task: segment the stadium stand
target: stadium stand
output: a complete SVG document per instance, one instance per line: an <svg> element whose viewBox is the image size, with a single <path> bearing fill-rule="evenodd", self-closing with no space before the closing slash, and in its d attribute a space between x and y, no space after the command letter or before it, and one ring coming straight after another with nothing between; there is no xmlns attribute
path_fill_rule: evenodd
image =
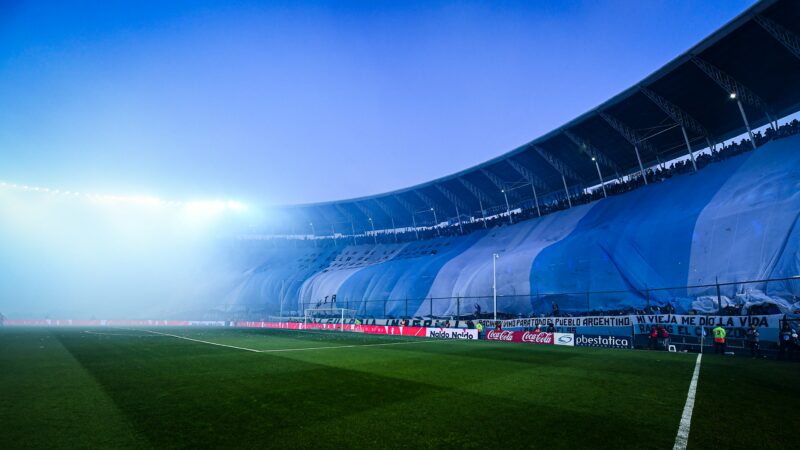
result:
<svg viewBox="0 0 800 450"><path fill-rule="evenodd" d="M642 311L740 313L749 309L786 312L797 309L800 290L799 232L800 200L799 122L790 118L800 110L800 2L761 1L724 27L635 86L550 133L479 166L417 186L371 197L277 208L285 219L266 236L242 240L262 261L247 268L236 290L227 297L224 309L271 315L303 312L307 308L330 306L358 310L363 317L470 316L476 303L485 311L492 310L492 253L498 253L497 276L498 311L507 316L550 313L554 302L564 314L618 314Z"/></svg>

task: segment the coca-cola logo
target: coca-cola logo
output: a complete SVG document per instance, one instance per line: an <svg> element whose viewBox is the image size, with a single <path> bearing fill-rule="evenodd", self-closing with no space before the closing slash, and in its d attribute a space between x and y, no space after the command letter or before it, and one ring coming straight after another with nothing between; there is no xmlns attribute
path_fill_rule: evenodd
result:
<svg viewBox="0 0 800 450"><path fill-rule="evenodd" d="M513 337L513 332L509 331L500 331L492 330L487 333L487 337L489 340L512 341Z"/></svg>
<svg viewBox="0 0 800 450"><path fill-rule="evenodd" d="M522 342L530 343L543 344L549 344L553 343L553 334L545 332L535 333L525 331L522 336Z"/></svg>

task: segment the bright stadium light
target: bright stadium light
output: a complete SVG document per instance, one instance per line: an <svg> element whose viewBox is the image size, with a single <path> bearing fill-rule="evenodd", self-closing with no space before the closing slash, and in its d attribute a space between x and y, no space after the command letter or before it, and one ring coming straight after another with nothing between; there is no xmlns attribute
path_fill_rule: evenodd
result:
<svg viewBox="0 0 800 450"><path fill-rule="evenodd" d="M730 99L736 99L737 95L735 92L731 92L733 93L730 93Z"/></svg>
<svg viewBox="0 0 800 450"><path fill-rule="evenodd" d="M225 211L244 212L248 209L247 205L239 201L231 200L197 201L186 202L175 200L167 200L153 195L119 195L103 194L57 189L25 184L18 184L4 181L0 183L0 188L20 189L26 191L61 195L67 197L80 197L98 203L123 203L146 206L186 206L187 211L205 214L212 214Z"/></svg>

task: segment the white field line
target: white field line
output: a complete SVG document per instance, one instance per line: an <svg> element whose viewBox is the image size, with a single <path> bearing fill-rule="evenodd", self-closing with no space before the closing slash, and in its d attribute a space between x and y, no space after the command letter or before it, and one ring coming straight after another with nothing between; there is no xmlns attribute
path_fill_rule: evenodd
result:
<svg viewBox="0 0 800 450"><path fill-rule="evenodd" d="M109 333L97 332L88 330L82 331L87 334L107 336L126 337L143 337L147 338L156 337L160 336L156 336L144 334L136 334L114 333Z"/></svg>
<svg viewBox="0 0 800 450"><path fill-rule="evenodd" d="M673 450L685 450L687 447L693 410L695 401L696 391L700 370L702 354L700 352L697 356L695 367L691 381L685 405L680 422L679 428L674 445Z"/></svg>
<svg viewBox="0 0 800 450"><path fill-rule="evenodd" d="M374 344L363 344L345 345L331 346L313 347L299 348L273 349L261 350L224 344L207 341L176 335L158 332L150 330L142 330L154 334L176 338L195 342L253 352L260 353L290 352L314 350L334 349L345 348L366 347L416 344L434 342L443 342L440 340L426 340L403 342L382 343Z"/></svg>

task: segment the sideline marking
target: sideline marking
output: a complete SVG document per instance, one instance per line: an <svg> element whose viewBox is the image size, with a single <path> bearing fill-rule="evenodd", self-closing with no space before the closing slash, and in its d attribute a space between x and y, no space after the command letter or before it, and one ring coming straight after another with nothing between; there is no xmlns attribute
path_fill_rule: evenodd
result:
<svg viewBox="0 0 800 450"><path fill-rule="evenodd" d="M691 381L685 405L680 422L679 428L674 445L673 450L685 450L687 447L693 409L695 401L696 391L700 370L702 353L699 353L697 357L694 372Z"/></svg>
<svg viewBox="0 0 800 450"><path fill-rule="evenodd" d="M144 337L148 338L153 337L158 337L160 336L155 336L143 334L116 333L109 333L97 332L88 330L82 331L87 334L107 336L113 336L118 337L116 336L129 337Z"/></svg>
<svg viewBox="0 0 800 450"><path fill-rule="evenodd" d="M416 344L434 342L440 342L443 340L430 340L410 341L386 343L368 344L359 344L315 347L280 349L272 349L260 350L212 342L176 335L158 332L150 330L141 330L154 334L192 341L195 342L224 347L253 352L260 353L287 352L314 350L330 349L379 346L400 345Z"/></svg>

